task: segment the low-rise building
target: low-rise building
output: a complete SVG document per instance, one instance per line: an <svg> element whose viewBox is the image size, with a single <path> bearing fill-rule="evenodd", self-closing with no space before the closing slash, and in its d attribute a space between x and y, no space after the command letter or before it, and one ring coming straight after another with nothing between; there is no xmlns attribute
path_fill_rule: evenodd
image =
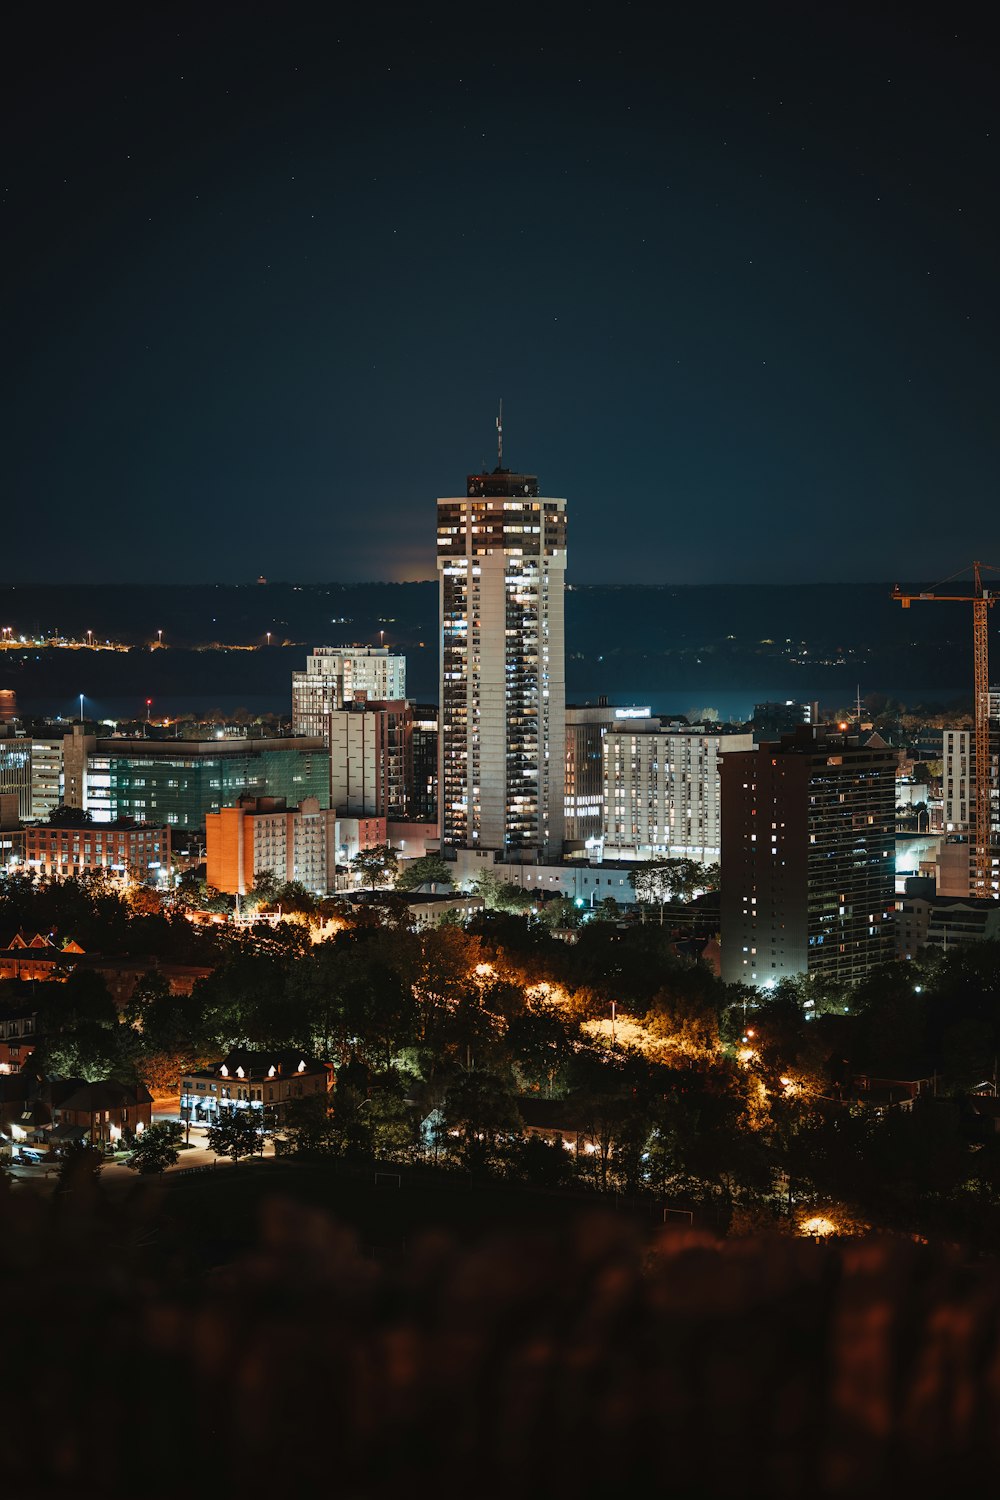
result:
<svg viewBox="0 0 1000 1500"><path fill-rule="evenodd" d="M896 928L896 958L911 960L923 947L937 947L945 950L971 942L1000 940L1000 900L971 897L953 897L920 893L909 893L897 899Z"/></svg>
<svg viewBox="0 0 1000 1500"><path fill-rule="evenodd" d="M497 862L493 851L459 848L454 851L454 860L449 862L454 886L468 886L485 870L502 880L548 896L564 896L581 906L594 908L611 896L619 906L633 906L636 900L630 877L635 868L635 861L608 861L597 864L571 859L558 863L531 863Z"/></svg>
<svg viewBox="0 0 1000 1500"><path fill-rule="evenodd" d="M37 1011L26 1002L0 1004L0 1075L20 1072L35 1049L37 1038Z"/></svg>
<svg viewBox="0 0 1000 1500"><path fill-rule="evenodd" d="M51 936L37 933L29 937L24 931L18 931L4 943L0 939L0 978L27 981L64 981L74 969L84 951L75 941L69 940L61 946L54 942Z"/></svg>
<svg viewBox="0 0 1000 1500"><path fill-rule="evenodd" d="M91 1083L81 1079L68 1079L51 1082L45 1091L51 1111L52 1126L46 1135L51 1145L64 1145L74 1141L85 1141L98 1146L115 1146L127 1134L139 1134L151 1124L152 1096L143 1084L124 1084L114 1080Z"/></svg>
<svg viewBox="0 0 1000 1500"><path fill-rule="evenodd" d="M410 925L420 931L440 926L443 922L452 921L464 922L485 908L481 897L457 893L430 894L377 891L373 893L360 893L349 901L355 911L378 910L387 914L405 909Z"/></svg>
<svg viewBox="0 0 1000 1500"><path fill-rule="evenodd" d="M49 878L71 878L99 871L106 871L144 883L169 883L171 860L169 828L123 821L99 824L82 821L72 826L43 824L27 826L23 831L24 864L31 873Z"/></svg>
<svg viewBox="0 0 1000 1500"><path fill-rule="evenodd" d="M290 1103L307 1098L324 1097L333 1087L334 1075L333 1065L293 1050L257 1051L238 1048L221 1061L205 1069L186 1073L181 1079L180 1120L187 1125L210 1127L218 1122L221 1115L237 1109L252 1109L260 1112L263 1123L280 1123Z"/></svg>

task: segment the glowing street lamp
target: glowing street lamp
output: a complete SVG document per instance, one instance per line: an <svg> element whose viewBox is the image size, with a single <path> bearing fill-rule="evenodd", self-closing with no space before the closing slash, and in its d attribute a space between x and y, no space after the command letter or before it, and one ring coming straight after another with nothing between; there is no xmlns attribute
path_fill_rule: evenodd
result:
<svg viewBox="0 0 1000 1500"><path fill-rule="evenodd" d="M79 695L80 713L81 726L84 721L84 695L81 691Z"/></svg>

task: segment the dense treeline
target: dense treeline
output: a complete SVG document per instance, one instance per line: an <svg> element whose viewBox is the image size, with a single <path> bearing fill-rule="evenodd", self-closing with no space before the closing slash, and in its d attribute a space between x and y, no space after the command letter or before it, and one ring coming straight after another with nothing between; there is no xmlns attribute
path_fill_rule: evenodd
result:
<svg viewBox="0 0 1000 1500"><path fill-rule="evenodd" d="M450 925L421 935L369 913L316 944L306 921L199 935L183 917L135 912L122 897L72 882L32 892L15 881L0 898L0 921L15 909L33 931L53 912L104 950L151 951L157 939L185 941L214 966L188 996L173 995L160 973L150 971L120 1014L98 975L79 969L66 983L34 986L45 1039L37 1060L51 1073L145 1078L157 1091L171 1092L183 1068L218 1058L233 1047L296 1049L334 1063L338 1081L328 1105L303 1108L286 1133L293 1150L345 1160L431 1157L471 1173L656 1195L725 1223L788 1222L812 1208L837 1222L882 1224L984 1240L1000 1226L1000 1139L968 1093L991 1081L1000 1044L1000 944L980 944L885 968L850 993L816 983L786 982L768 995L724 985L706 966L680 959L660 926L588 922L572 945L557 940L542 920L485 912L466 930ZM525 1132L525 1100L549 1101L544 1122L575 1141L575 1152Z"/></svg>

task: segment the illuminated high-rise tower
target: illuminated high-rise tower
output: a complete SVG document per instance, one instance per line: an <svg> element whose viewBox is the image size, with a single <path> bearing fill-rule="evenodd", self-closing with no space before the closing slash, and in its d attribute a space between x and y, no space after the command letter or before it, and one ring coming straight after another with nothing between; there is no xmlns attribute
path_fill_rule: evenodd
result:
<svg viewBox="0 0 1000 1500"><path fill-rule="evenodd" d="M539 497L537 476L507 470L502 463L502 430L499 420L498 465L493 472L468 475L466 497L438 499L437 518L441 643L439 800L443 846L497 850L521 860L535 851L546 857L561 854L564 822L565 720L564 599L566 552L566 500Z"/></svg>

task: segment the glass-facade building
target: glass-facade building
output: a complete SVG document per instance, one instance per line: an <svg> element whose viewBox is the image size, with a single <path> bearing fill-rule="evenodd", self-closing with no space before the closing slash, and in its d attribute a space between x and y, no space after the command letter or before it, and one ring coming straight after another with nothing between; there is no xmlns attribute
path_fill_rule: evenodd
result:
<svg viewBox="0 0 1000 1500"><path fill-rule="evenodd" d="M317 797L321 808L329 808L329 753L322 740L304 737L260 740L240 739L212 741L129 741L86 737L85 764L75 778L70 774L71 748L67 742L67 789L76 784L78 800L70 805L83 805L97 823L123 818L181 829L199 829L205 825L206 815L234 805L241 794L284 798L289 806L297 806L307 797Z"/></svg>

